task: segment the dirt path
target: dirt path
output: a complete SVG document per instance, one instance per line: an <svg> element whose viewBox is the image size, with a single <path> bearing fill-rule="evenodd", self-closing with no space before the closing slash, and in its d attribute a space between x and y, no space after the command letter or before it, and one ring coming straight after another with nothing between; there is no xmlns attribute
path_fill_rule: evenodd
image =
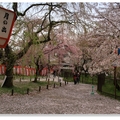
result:
<svg viewBox="0 0 120 120"><path fill-rule="evenodd" d="M83 84L79 84L75 85L73 83L69 83L68 85L57 88L53 88L49 90L44 90L39 93L40 92L34 92L29 95L16 95L12 96L8 95L4 95L0 96L0 100L1 104L0 105L0 114L120 114L120 102L116 100L106 97L102 96L95 92L96 90L96 86L94 86L94 95L91 95L92 89L92 85Z"/></svg>

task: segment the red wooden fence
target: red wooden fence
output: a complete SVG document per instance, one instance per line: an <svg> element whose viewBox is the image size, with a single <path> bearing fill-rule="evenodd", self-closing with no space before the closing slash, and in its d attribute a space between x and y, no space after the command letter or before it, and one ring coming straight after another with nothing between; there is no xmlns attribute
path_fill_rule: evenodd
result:
<svg viewBox="0 0 120 120"><path fill-rule="evenodd" d="M17 75L27 75L25 76L35 75L36 71L36 69L34 68L32 68L24 66L14 66L13 71L14 74ZM0 75L4 75L6 70L6 69L5 65L0 65ZM39 73L40 75L45 76L48 74L48 68L46 67L42 69L44 70L41 71L41 73ZM50 73L54 72L53 71L53 69L50 69Z"/></svg>

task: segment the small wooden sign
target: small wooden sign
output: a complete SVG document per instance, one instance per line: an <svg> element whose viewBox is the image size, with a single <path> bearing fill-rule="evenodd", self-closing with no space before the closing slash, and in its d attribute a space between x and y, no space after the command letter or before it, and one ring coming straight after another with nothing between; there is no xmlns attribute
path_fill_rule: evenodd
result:
<svg viewBox="0 0 120 120"><path fill-rule="evenodd" d="M16 16L15 12L14 12L10 10L8 10L4 8L0 7L0 48L5 48L10 38L10 37L12 30L15 20Z"/></svg>

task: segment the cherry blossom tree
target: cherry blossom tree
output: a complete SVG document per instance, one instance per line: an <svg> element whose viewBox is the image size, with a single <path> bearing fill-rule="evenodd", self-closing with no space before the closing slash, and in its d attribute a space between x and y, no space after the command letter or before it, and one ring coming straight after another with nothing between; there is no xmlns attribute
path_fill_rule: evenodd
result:
<svg viewBox="0 0 120 120"><path fill-rule="evenodd" d="M21 58L25 54L26 54L31 45L35 44L39 44L47 42L51 40L51 31L57 26L64 23L69 24L71 24L70 23L69 19L65 19L67 18L63 16L68 14L69 15L71 13L69 9L66 8L67 4L68 3L34 3L28 4L28 6L24 9L26 10L20 11L18 4L19 5L18 3L12 3L12 7L17 16L16 21L16 25L14 29L12 34L14 39L15 37L15 35L20 37L23 36L21 40L24 45L24 47L16 47L17 49L19 48L19 52L16 54L14 50L12 44L7 45L4 51L5 55L6 70L6 71L5 75L7 76L3 85L3 87L12 87L13 85L13 67L16 61L17 60ZM26 29L24 25L27 25L26 18L27 15L31 19L27 19L29 23L30 21L29 20L36 19L36 17L40 19L38 20L41 20L41 24L37 24L37 26L36 27L32 26L34 28L30 29L27 29L28 33L27 31L26 33ZM39 39L39 34L41 34L44 38L41 42ZM59 19L54 19L55 14L56 15L58 16ZM21 27L23 27L21 33L20 31ZM41 13L41 15L39 14L38 16L38 13ZM19 41L18 39L17 43ZM57 11L57 14L56 13Z"/></svg>
<svg viewBox="0 0 120 120"><path fill-rule="evenodd" d="M39 59L38 62L40 61L41 55L45 54L46 57L51 51L56 51L57 54L59 54L59 58L57 62L61 62L69 60L69 63L74 64L80 65L83 70L87 72L94 74L102 72L107 71L111 68L111 64L116 61L117 55L113 52L117 45L119 48L120 38L120 27L119 18L120 4L115 2L111 3L82 3L84 2L76 3L63 3L59 2L59 3L54 2L52 3L13 3L8 5L9 9L13 9L17 16L14 28L12 33L11 40L5 49L0 51L1 56L2 55L1 60L5 63L7 68L6 71L6 79L2 87L13 87L13 71L12 71L14 64L24 56L32 45L39 46L41 43L44 47L44 43L51 42L52 48L48 47L48 50L43 49L43 50L39 55L36 49L36 53L31 55L34 60L34 56ZM24 9L20 6L25 6ZM61 43L58 42L61 38ZM60 28L61 24L64 26ZM36 66L39 64L35 62ZM41 50L43 47L40 47ZM54 59L55 61L58 59Z"/></svg>
<svg viewBox="0 0 120 120"><path fill-rule="evenodd" d="M85 7L83 3L66 3L58 2L60 3L55 2L51 3L19 3L13 2L15 3L8 3L10 4L6 5L6 8L12 9L16 14L17 15L14 29L13 30L11 38L14 42L11 41L6 47L4 50L4 56L1 58L5 58L4 61L4 62L6 65L6 74L5 72L6 77L3 87L12 87L13 85L13 67L16 61L23 57L27 52L32 45L35 44L40 44L51 41L51 34L57 26L61 25L62 24L69 24L68 29L70 29L71 33L73 33L74 29L77 25L77 23L85 23L84 22L84 21L79 19L79 15L77 18L77 14L81 15L82 20L84 17L84 11L86 7ZM30 24L29 23L33 22L33 19L36 25L37 26L25 27ZM44 40L43 38L42 42L40 38L39 40L39 36L43 36ZM24 6L24 8L21 7ZM4 3L3 6L4 8Z"/></svg>
<svg viewBox="0 0 120 120"><path fill-rule="evenodd" d="M114 52L114 48L115 50L116 46L119 46L119 39L120 41L119 34L119 8L119 3L88 3L90 7L94 14L89 14L89 18L87 23L83 28L83 34L78 34L78 36L77 40L79 43L80 50L82 50L82 58L84 55L88 58L90 58L86 64L85 63L84 68L87 68L89 73L94 74L98 74L102 72L107 72L110 70L111 70L113 62L116 62L117 65L118 63L116 60L120 58ZM91 25L92 22L92 27Z"/></svg>

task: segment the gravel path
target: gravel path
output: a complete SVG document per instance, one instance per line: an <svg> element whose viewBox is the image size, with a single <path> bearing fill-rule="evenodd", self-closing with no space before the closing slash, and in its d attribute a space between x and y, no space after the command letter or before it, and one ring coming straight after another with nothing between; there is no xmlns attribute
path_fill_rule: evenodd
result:
<svg viewBox="0 0 120 120"><path fill-rule="evenodd" d="M120 102L116 100L106 97L102 96L95 92L96 90L96 85L94 88L95 95L91 95L92 87L91 85L84 84L80 84L74 85L73 83L69 83L65 86L64 86L56 88L52 88L49 90L42 90L40 93L36 91L37 92L33 92L28 95L12 95L14 96L6 95L1 95L0 98L0 114L120 114Z"/></svg>

